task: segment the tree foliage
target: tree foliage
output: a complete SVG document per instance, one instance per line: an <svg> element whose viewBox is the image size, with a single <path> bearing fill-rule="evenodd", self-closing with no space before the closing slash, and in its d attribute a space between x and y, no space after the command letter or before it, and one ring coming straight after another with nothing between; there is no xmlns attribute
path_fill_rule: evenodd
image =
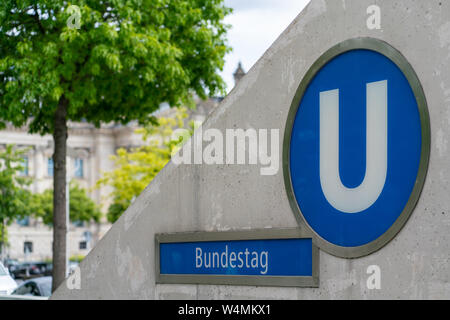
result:
<svg viewBox="0 0 450 320"><path fill-rule="evenodd" d="M6 226L13 222L16 219L25 217L31 214L29 206L31 195L27 188L31 181L26 177L20 175L24 168L22 165L24 157L27 151L26 149L18 149L11 145L7 145L5 149L0 152L0 249L6 241Z"/></svg>
<svg viewBox="0 0 450 320"><path fill-rule="evenodd" d="M101 216L101 211L92 199L88 195L85 189L81 188L75 181L70 184L69 199L69 216L71 222L100 222ZM33 215L37 218L41 218L44 223L48 225L52 225L53 219L53 190L49 189L41 193L32 195L31 208Z"/></svg>
<svg viewBox="0 0 450 320"><path fill-rule="evenodd" d="M186 108L180 108L176 113L174 117L162 117L157 119L157 125L149 125L137 130L142 136L146 144L140 147L131 150L119 149L116 155L111 157L114 162L115 169L109 172L104 173L103 178L98 181L97 186L106 185L111 186L113 190L111 194L112 199L112 203L109 207L107 217L110 222L115 222L128 207L131 203L147 186L169 161L174 150L177 146L179 140L172 140L172 134L175 128L184 128L184 120L187 116Z"/></svg>
<svg viewBox="0 0 450 320"><path fill-rule="evenodd" d="M54 115L62 99L66 99L68 105L67 120L79 121L86 120L97 125L102 122L117 121L125 124L134 119L146 124L151 118L151 114L163 101L175 106L191 101L192 91L201 97L224 89L224 84L217 71L223 67L225 54L228 50L225 38L227 27L222 20L231 11L222 5L222 0L147 0L135 1L115 0L109 1L85 0L71 2L50 0L1 0L0 8L0 119L10 121L18 127L30 121L31 132L52 133L54 128ZM80 29L70 28L70 18L74 14L67 11L68 4L76 4L80 10Z"/></svg>

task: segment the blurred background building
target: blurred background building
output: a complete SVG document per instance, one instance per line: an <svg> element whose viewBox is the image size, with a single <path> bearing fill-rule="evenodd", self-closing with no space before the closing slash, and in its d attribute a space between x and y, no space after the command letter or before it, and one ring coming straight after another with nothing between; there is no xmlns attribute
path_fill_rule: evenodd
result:
<svg viewBox="0 0 450 320"><path fill-rule="evenodd" d="M110 204L108 197L111 191L106 185L95 189L97 181L101 178L103 173L114 169L114 163L110 158L120 148L129 149L143 145L142 136L135 132L138 127L137 123L131 123L125 126L114 124L104 124L99 129L88 123L70 123L69 125L69 134L67 156L69 176L71 180L76 180L79 186L87 190L90 196L101 208L104 214ZM22 175L32 178L31 191L35 193L40 193L53 187L53 144L51 135L29 134L26 127L18 128L9 126L0 132L0 148L12 143L20 148L27 147L29 151L23 162L24 169ZM8 229L8 243L6 247L4 256L21 261L39 261L50 260L52 256L52 250L53 232L51 227L36 219L27 218L15 222ZM69 257L88 255L90 251L109 229L110 225L105 218L99 223L71 223L69 230ZM197 99L195 110L188 110L188 120L202 123L206 118L219 104L223 97L212 97L205 101ZM175 115L175 110L166 106L156 113L156 117L169 117ZM233 75L236 84L245 74L240 62Z"/></svg>

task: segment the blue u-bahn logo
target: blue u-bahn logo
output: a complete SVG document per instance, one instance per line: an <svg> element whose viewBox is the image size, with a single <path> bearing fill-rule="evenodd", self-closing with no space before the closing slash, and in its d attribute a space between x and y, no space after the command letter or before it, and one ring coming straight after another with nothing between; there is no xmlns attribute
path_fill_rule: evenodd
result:
<svg viewBox="0 0 450 320"><path fill-rule="evenodd" d="M430 143L429 120L425 97L419 81L411 66L399 52L387 44L375 39L364 38L347 41L331 49L320 58L310 70L301 84L291 109L285 136L288 141L284 150L285 180L292 207L299 221L311 230L319 246L334 255L351 258L366 255L379 249L395 236L406 222L417 202L424 182L428 165Z"/></svg>

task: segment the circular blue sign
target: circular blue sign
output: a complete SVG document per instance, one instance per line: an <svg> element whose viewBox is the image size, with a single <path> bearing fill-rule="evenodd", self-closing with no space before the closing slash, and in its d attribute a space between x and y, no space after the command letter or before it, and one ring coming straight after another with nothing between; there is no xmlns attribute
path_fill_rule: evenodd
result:
<svg viewBox="0 0 450 320"><path fill-rule="evenodd" d="M294 201L295 210L301 221L311 229L322 249L339 256L350 257L362 256L377 250L391 239L401 229L415 206L422 188L428 163L429 147L429 122L425 99L417 78L406 60L389 46L388 55L382 53L388 45L373 39L359 40L342 45L329 52L316 63L300 86L297 104L291 111L291 126L288 121L286 138L291 140L285 156L289 178L288 185Z"/></svg>

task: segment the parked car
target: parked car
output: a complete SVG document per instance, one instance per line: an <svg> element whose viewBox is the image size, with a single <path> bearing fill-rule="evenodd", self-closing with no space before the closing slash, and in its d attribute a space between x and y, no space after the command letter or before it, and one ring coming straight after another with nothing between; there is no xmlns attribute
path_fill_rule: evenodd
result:
<svg viewBox="0 0 450 320"><path fill-rule="evenodd" d="M37 262L33 264L38 268L40 272L39 274L42 276L51 276L52 274L53 267L52 263L42 262Z"/></svg>
<svg viewBox="0 0 450 320"><path fill-rule="evenodd" d="M50 297L51 293L52 277L38 277L40 278L35 278L28 280L24 282L16 289L12 293L12 295L32 296L43 297Z"/></svg>
<svg viewBox="0 0 450 320"><path fill-rule="evenodd" d="M10 275L11 273L11 269L13 269L20 264L17 259L10 259L8 258L3 261L4 267L6 267L9 271Z"/></svg>
<svg viewBox="0 0 450 320"><path fill-rule="evenodd" d="M9 271L5 268L1 262L0 263L0 295L8 295L12 293L17 287L17 283L13 280L9 273Z"/></svg>
<svg viewBox="0 0 450 320"><path fill-rule="evenodd" d="M11 273L11 276L15 279L27 279L31 277L36 277L41 275L42 273L41 268L35 263L23 263L13 267L10 269Z"/></svg>

